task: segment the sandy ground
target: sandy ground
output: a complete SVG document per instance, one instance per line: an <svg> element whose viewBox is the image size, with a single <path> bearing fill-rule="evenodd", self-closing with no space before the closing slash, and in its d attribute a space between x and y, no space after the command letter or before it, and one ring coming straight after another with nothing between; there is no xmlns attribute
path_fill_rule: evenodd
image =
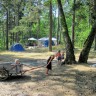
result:
<svg viewBox="0 0 96 96"><path fill-rule="evenodd" d="M86 64L81 64L75 65L77 64L69 65L61 65L63 66L57 65L56 59L54 59L53 62L53 67L52 71L50 71L48 76L46 76L45 72L46 68L44 67L39 68L35 70L27 72L22 76L13 76L9 78L5 81L0 81L0 96L96 96L96 68L90 67L90 64L92 63ZM46 61L50 54L54 54L53 53L45 52L41 53L23 52L24 53L17 52L19 53L11 52L1 52L0 57L0 63L5 62L15 61L14 60L15 58L19 58L24 64L30 64L28 65L32 67L35 66L35 67L37 66L46 65ZM89 62L94 61L93 63L95 63L96 62L96 58L92 58L94 59L89 59ZM34 65L30 65L34 63L36 66ZM28 67L24 67L25 70Z"/></svg>

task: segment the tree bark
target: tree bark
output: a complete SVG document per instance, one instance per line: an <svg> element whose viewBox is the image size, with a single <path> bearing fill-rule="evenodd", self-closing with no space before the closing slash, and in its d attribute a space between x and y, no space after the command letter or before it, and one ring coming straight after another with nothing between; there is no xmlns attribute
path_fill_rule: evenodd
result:
<svg viewBox="0 0 96 96"><path fill-rule="evenodd" d="M9 27L8 24L9 19L8 21L9 17L8 10L5 11L7 11L7 15L6 24L6 50L8 50L9 49L8 44L9 39L8 41L8 35L9 29L7 28Z"/></svg>
<svg viewBox="0 0 96 96"><path fill-rule="evenodd" d="M59 9L58 9L57 46L59 44L59 39L61 39L59 38L59 31L60 31L60 23L59 23ZM59 8L59 7L58 7Z"/></svg>
<svg viewBox="0 0 96 96"><path fill-rule="evenodd" d="M94 41L95 39L94 43L95 41L94 50L96 50L96 35L95 33L95 37Z"/></svg>
<svg viewBox="0 0 96 96"><path fill-rule="evenodd" d="M81 63L87 63L89 53L93 42L96 34L96 0L93 0L92 4L93 2L93 8L92 9L93 15L90 17L92 17L94 22L93 23L91 31L85 42L82 50L80 54L78 62Z"/></svg>
<svg viewBox="0 0 96 96"><path fill-rule="evenodd" d="M72 42L74 48L74 37L75 25L75 4L76 0L74 0L73 7L73 12L72 25Z"/></svg>
<svg viewBox="0 0 96 96"><path fill-rule="evenodd" d="M82 50L80 54L78 62L81 63L87 63L88 57L92 44L94 40L94 36L96 35L96 21L92 28L90 33L85 42Z"/></svg>
<svg viewBox="0 0 96 96"><path fill-rule="evenodd" d="M76 63L75 58L73 47L71 40L68 33L68 28L66 22L65 15L63 11L63 6L62 8L61 0L57 0L60 12L61 18L61 23L63 28L63 32L62 32L65 43L66 51L66 55L65 62L63 63L69 64Z"/></svg>
<svg viewBox="0 0 96 96"><path fill-rule="evenodd" d="M49 39L49 50L51 53L52 49L52 1L50 0L50 26Z"/></svg>
<svg viewBox="0 0 96 96"><path fill-rule="evenodd" d="M96 21L96 0L94 0L94 9L95 19ZM96 33L95 35L94 42L95 42L94 46L94 50L96 50Z"/></svg>

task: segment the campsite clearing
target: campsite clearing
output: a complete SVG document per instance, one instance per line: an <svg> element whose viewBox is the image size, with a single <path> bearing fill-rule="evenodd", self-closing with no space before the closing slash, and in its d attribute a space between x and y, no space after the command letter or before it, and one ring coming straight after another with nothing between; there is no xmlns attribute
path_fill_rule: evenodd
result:
<svg viewBox="0 0 96 96"><path fill-rule="evenodd" d="M2 82L0 82L0 87L1 87L0 91L0 95L3 96L96 96L96 68L90 67L91 64L96 62L96 57L92 58L89 58L89 64L81 64L66 65L58 66L57 63L56 59L54 59L53 64L53 69L47 77L45 74L45 69L47 68L43 67L32 71L27 72L24 76L15 76L11 77L7 80ZM15 57L16 58L20 59L21 62L25 64L30 64L28 65L32 67L35 66L39 66L43 64L46 64L46 61L49 56L50 55L54 53L52 52L44 52L44 51L40 53L38 51L37 53L31 50L30 51L20 52L1 52L0 57L0 62L14 62ZM90 56L92 57L92 53ZM25 69L28 67L24 67ZM78 55L77 53L76 55Z"/></svg>

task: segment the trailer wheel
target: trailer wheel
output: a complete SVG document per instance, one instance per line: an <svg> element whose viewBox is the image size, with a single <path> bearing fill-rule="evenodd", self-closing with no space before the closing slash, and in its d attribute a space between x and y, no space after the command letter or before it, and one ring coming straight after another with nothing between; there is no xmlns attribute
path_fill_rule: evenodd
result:
<svg viewBox="0 0 96 96"><path fill-rule="evenodd" d="M9 75L7 70L3 69L0 69L0 80L2 81L7 79Z"/></svg>

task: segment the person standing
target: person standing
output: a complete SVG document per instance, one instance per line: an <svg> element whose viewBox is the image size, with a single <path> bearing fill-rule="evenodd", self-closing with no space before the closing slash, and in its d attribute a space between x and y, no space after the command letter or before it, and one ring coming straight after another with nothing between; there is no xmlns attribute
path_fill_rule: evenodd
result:
<svg viewBox="0 0 96 96"><path fill-rule="evenodd" d="M52 55L48 58L46 68L46 75L48 75L49 70L52 70L52 61L55 57L56 56Z"/></svg>
<svg viewBox="0 0 96 96"><path fill-rule="evenodd" d="M56 59L58 60L58 64L61 64L61 51L59 50L56 54Z"/></svg>
<svg viewBox="0 0 96 96"><path fill-rule="evenodd" d="M62 51L61 54L61 60L64 60L64 51Z"/></svg>

